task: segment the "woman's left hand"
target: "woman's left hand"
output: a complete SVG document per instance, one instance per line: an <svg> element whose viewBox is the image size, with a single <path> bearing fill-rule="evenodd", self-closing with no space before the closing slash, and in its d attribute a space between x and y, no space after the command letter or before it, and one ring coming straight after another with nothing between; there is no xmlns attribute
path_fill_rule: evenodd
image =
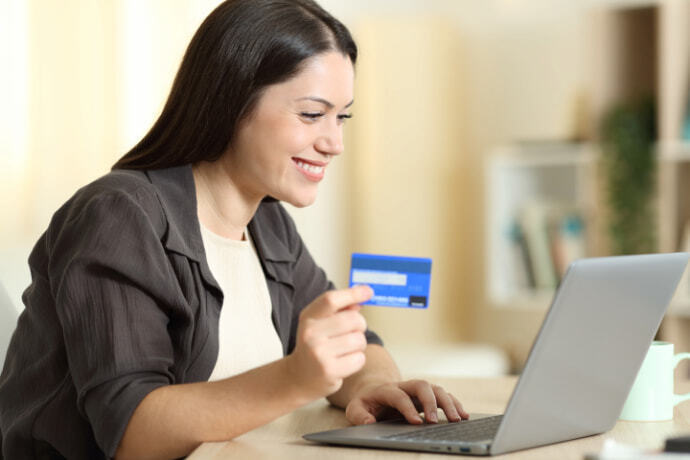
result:
<svg viewBox="0 0 690 460"><path fill-rule="evenodd" d="M454 422L469 418L469 414L464 409L458 399L440 386L431 384L423 380L410 380L406 381L366 386L359 390L346 407L346 417L350 423L357 425L373 423L377 421L403 416L410 424L420 424L424 422L418 413L423 411L427 422L438 423L437 408L442 409L449 421Z"/></svg>

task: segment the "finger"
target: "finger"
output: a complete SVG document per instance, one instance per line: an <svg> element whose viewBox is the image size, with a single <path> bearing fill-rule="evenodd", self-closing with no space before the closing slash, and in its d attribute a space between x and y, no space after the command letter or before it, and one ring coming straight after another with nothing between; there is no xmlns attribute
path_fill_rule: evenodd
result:
<svg viewBox="0 0 690 460"><path fill-rule="evenodd" d="M347 310L337 313L330 317L318 320L318 326L320 334L329 337L336 337L340 335L352 332L363 332L366 330L367 326L365 318L359 312Z"/></svg>
<svg viewBox="0 0 690 460"><path fill-rule="evenodd" d="M420 401L415 396L411 396L412 401L416 408L418 412L423 412L424 410L424 408Z"/></svg>
<svg viewBox="0 0 690 460"><path fill-rule="evenodd" d="M412 380L414 381L403 382L399 385L408 395L418 400L422 407L427 421L433 423L438 423L437 406L437 400L431 385L427 382L422 380Z"/></svg>
<svg viewBox="0 0 690 460"><path fill-rule="evenodd" d="M362 352L366 349L367 343L366 338L362 332L353 332L351 333L345 334L329 340L327 347L328 352L333 356L340 357L355 352Z"/></svg>
<svg viewBox="0 0 690 460"><path fill-rule="evenodd" d="M338 290L333 290L326 292L320 296L308 307L303 311L307 316L315 318L322 318L330 316L342 309L347 307L365 302L373 295L373 290L368 286L362 285L350 288Z"/></svg>
<svg viewBox="0 0 690 460"><path fill-rule="evenodd" d="M368 411L361 399L354 399L347 405L345 413L347 420L351 423L355 425L359 425L368 424L376 422L376 418L373 414Z"/></svg>
<svg viewBox="0 0 690 460"><path fill-rule="evenodd" d="M421 424L423 421L408 394L400 388L392 386L385 388L379 399L385 404L395 409L402 414L409 423L416 424Z"/></svg>
<svg viewBox="0 0 690 460"><path fill-rule="evenodd" d="M454 395L449 393L449 395L453 401L454 404L458 412L463 419L468 419L470 418L470 414L465 410L463 406L460 402Z"/></svg>
<svg viewBox="0 0 690 460"><path fill-rule="evenodd" d="M340 378L346 378L362 369L366 361L366 357L364 353L360 351L358 351L338 357L335 366L335 374Z"/></svg>
<svg viewBox="0 0 690 460"><path fill-rule="evenodd" d="M447 419L452 422L458 422L461 418L455 405L455 403L448 393L442 387L434 385L433 388L435 394L439 405L446 415Z"/></svg>

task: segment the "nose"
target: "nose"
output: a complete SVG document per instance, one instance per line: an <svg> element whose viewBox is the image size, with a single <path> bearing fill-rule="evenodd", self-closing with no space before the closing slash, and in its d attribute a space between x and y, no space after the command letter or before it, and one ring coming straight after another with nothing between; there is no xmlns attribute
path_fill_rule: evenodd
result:
<svg viewBox="0 0 690 460"><path fill-rule="evenodd" d="M343 132L343 125L336 119L324 125L324 129L320 134L314 147L321 153L327 155L339 155L344 151Z"/></svg>

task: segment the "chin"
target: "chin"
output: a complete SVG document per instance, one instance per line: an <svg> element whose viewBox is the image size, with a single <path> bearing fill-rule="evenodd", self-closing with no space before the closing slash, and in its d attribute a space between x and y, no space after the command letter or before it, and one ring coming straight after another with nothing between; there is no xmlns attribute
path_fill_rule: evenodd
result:
<svg viewBox="0 0 690 460"><path fill-rule="evenodd" d="M315 196L310 198L292 199L284 200L291 204L293 206L299 208L303 208L312 205L315 201L316 197Z"/></svg>
<svg viewBox="0 0 690 460"><path fill-rule="evenodd" d="M303 208L312 205L315 201L317 196L315 192L313 193L291 194L287 196L281 198L281 201L285 201L295 207L299 208Z"/></svg>
<svg viewBox="0 0 690 460"><path fill-rule="evenodd" d="M318 192L318 184L290 184L290 185L274 189L273 193L269 195L282 202L288 203L297 208L303 208L312 205L316 200Z"/></svg>

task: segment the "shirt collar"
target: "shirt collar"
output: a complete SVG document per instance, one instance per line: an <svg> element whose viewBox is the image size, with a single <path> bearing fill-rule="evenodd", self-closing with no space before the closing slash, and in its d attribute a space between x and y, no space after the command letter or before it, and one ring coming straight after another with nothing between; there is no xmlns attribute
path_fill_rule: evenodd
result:
<svg viewBox="0 0 690 460"><path fill-rule="evenodd" d="M184 255L200 263L205 276L217 286L212 276L206 259L197 211L196 192L192 168L190 164L182 166L145 171L148 177L157 190L168 224L168 228L162 242L167 249ZM250 223L249 227L259 258L266 269L267 274L274 278L280 278L271 267L263 262L292 262L296 259L285 243L275 232L273 219L268 218L267 207L280 205L272 199L268 199L262 202Z"/></svg>
<svg viewBox="0 0 690 460"><path fill-rule="evenodd" d="M150 170L145 172L155 187L166 217L168 227L163 242L166 248L200 262L205 260L205 255L197 213L197 201L191 165L170 168Z"/></svg>

